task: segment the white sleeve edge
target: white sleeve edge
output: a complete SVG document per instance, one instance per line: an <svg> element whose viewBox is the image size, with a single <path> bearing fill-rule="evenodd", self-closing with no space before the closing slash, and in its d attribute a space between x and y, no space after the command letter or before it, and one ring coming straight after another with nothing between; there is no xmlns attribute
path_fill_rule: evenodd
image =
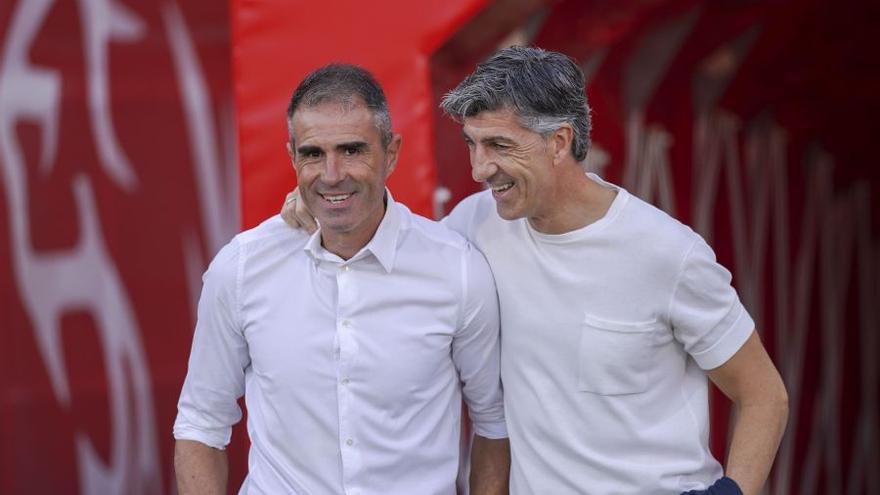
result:
<svg viewBox="0 0 880 495"><path fill-rule="evenodd" d="M706 370L714 369L724 364L740 349L755 330L755 324L753 320L741 303L738 303L739 309L739 314L736 320L728 329L723 336L719 339L709 348L697 353L692 353L691 355L701 369Z"/></svg>

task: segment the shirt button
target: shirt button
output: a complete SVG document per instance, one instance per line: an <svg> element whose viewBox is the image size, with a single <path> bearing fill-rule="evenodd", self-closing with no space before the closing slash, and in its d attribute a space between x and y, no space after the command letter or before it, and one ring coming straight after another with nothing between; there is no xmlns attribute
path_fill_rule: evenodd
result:
<svg viewBox="0 0 880 495"><path fill-rule="evenodd" d="M350 267L349 265L345 265L343 268L343 269L345 272L349 272L350 271Z"/></svg>
<svg viewBox="0 0 880 495"><path fill-rule="evenodd" d="M348 446L352 446L354 442L353 441L352 439L347 439L346 441L346 445Z"/></svg>
<svg viewBox="0 0 880 495"><path fill-rule="evenodd" d="M348 385L350 381L348 378L345 378L341 380L341 383L344 385Z"/></svg>
<svg viewBox="0 0 880 495"><path fill-rule="evenodd" d="M342 321L342 326L347 328L351 326L351 322L347 319Z"/></svg>

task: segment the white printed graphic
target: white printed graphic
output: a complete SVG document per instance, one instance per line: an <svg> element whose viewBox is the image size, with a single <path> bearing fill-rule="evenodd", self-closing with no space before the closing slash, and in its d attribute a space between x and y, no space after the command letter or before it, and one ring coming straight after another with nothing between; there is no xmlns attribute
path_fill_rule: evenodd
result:
<svg viewBox="0 0 880 495"><path fill-rule="evenodd" d="M635 51L624 68L624 107L626 118L626 157L624 167L623 186L637 196L647 201L652 201L672 216L676 213L669 150L673 143L672 134L658 124L646 125L644 115L645 109L665 76L675 55L694 26L699 15L699 10L695 9L646 33L641 39Z"/></svg>
<svg viewBox="0 0 880 495"><path fill-rule="evenodd" d="M0 171L8 208L13 275L56 399L63 408L70 408L72 398L60 327L63 316L71 311L85 312L93 317L101 348L92 351L103 360L107 383L110 450L105 460L84 430L74 431L81 494L131 494L164 492L157 442L165 436L156 429L151 376L132 302L116 265L107 248L92 180L84 173L76 174L71 183L78 229L76 244L68 248L40 250L34 248L28 192L32 174L51 174L58 158L62 78L59 71L31 64L29 53L54 4L54 0L18 1L2 45L2 64L0 68ZM163 13L176 67L187 121L207 251L213 252L230 237L238 223L234 173L230 173L226 184L221 184L219 169L231 163L232 149L225 150L223 163L218 159L216 134L208 91L197 55L177 5L168 3ZM109 51L111 43L135 43L147 36L147 24L123 4L109 0L82 0L78 1L87 87L88 123L101 170L123 193L133 193L140 187L136 170L116 135L111 108ZM29 169L16 127L24 122L39 128L41 145L38 167ZM206 263L197 242L200 233L192 232L185 248L197 293L200 284L198 278Z"/></svg>
<svg viewBox="0 0 880 495"><path fill-rule="evenodd" d="M60 100L60 78L57 72L30 65L27 52L53 3L49 0L31 0L19 3L7 35L0 72L0 154L2 158L4 183L9 204L14 274L57 398L62 405L69 406L71 397L60 337L60 322L64 313L75 310L86 311L94 317L102 347L100 351L107 373L111 426L109 462L103 460L86 434L76 431L76 445L81 493L90 494L127 493L147 491L161 483L150 378L133 309L114 262L107 252L91 182L85 175L78 175L72 182L80 236L76 245L68 249L45 252L35 251L31 240L28 207L26 162L16 135L16 125L23 121L35 123L42 131L43 142L40 173L49 173L56 159ZM119 5L96 2L81 2L81 11L86 45L85 56L88 72L90 114L102 167L119 187L129 191L137 187L137 179L115 137L108 101L107 44L119 35L131 39L137 35L139 23Z"/></svg>

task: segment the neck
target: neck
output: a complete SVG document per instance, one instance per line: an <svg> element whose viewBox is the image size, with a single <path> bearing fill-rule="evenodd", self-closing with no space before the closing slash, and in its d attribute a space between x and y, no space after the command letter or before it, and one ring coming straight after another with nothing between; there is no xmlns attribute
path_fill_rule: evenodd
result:
<svg viewBox="0 0 880 495"><path fill-rule="evenodd" d="M366 224L355 230L349 231L336 231L329 229L321 231L321 244L324 249L338 256L344 260L350 259L368 244L375 234L384 217L386 206L377 209L375 213L372 217Z"/></svg>
<svg viewBox="0 0 880 495"><path fill-rule="evenodd" d="M573 163L565 166L556 177L552 192L546 196L552 198L545 210L547 214L539 214L528 219L534 229L545 234L562 234L579 229L591 224L604 217L611 205L616 195L615 191L602 186L586 176L583 168L579 164Z"/></svg>
<svg viewBox="0 0 880 495"><path fill-rule="evenodd" d="M367 243L369 239L365 242L355 239L351 239L346 236L327 235L322 232L322 246L328 251L338 256L344 260L350 259L362 249Z"/></svg>

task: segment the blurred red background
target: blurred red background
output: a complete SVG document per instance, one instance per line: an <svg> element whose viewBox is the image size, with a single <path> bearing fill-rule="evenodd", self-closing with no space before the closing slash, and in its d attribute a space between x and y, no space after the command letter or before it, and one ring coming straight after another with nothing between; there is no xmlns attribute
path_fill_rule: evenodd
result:
<svg viewBox="0 0 880 495"><path fill-rule="evenodd" d="M530 44L567 53L581 63L588 76L587 94L594 111L594 146L587 166L692 225L711 242L749 309L790 390L792 416L767 493L868 494L878 483L878 316L880 171L873 164L880 67L871 46L879 10L873 2L783 1L476 1L380 2L207 1L15 0L0 4L0 408L0 493L173 493L171 426L188 356L201 273L217 250L235 233L275 213L295 178L284 150L286 101L306 72L332 61L356 62L373 71L387 92L395 130L404 136L403 156L390 184L395 197L426 216L440 216L475 189L458 127L438 112L438 99L499 46ZM246 471L246 434L238 427L230 449L232 490L236 490ZM729 413L725 400L714 397L713 449L723 459Z"/></svg>

